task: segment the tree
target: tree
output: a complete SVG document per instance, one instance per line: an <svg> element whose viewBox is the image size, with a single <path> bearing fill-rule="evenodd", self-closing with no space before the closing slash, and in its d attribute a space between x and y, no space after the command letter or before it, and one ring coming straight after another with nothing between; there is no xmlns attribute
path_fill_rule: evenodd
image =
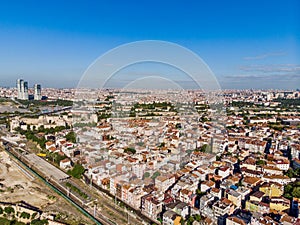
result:
<svg viewBox="0 0 300 225"><path fill-rule="evenodd" d="M216 161L221 161L222 157L217 155L216 156Z"/></svg>
<svg viewBox="0 0 300 225"><path fill-rule="evenodd" d="M196 194L200 197L205 195L206 193L207 192L203 192L199 189L197 189L196 192Z"/></svg>
<svg viewBox="0 0 300 225"><path fill-rule="evenodd" d="M130 153L135 154L136 152L137 151L133 148L127 147L129 148L124 149L125 154L126 153Z"/></svg>
<svg viewBox="0 0 300 225"><path fill-rule="evenodd" d="M181 123L177 123L175 127L177 128L175 129L181 129L182 127Z"/></svg>
<svg viewBox="0 0 300 225"><path fill-rule="evenodd" d="M300 177L300 169L298 168L294 170L291 168L289 168L287 172L284 174L286 175L290 178L293 178Z"/></svg>
<svg viewBox="0 0 300 225"><path fill-rule="evenodd" d="M9 206L7 207L5 207L4 210L5 213L10 214L15 213L15 212L14 208L13 208Z"/></svg>
<svg viewBox="0 0 300 225"><path fill-rule="evenodd" d="M292 197L300 198L300 182L299 182L295 181L297 182L291 183L285 186L284 191L284 197L288 198L289 199L294 198Z"/></svg>
<svg viewBox="0 0 300 225"><path fill-rule="evenodd" d="M292 192L292 196L296 198L300 198L300 187L294 187L293 191Z"/></svg>
<svg viewBox="0 0 300 225"><path fill-rule="evenodd" d="M195 220L199 222L202 220L201 216L197 214L195 215L194 216Z"/></svg>
<svg viewBox="0 0 300 225"><path fill-rule="evenodd" d="M163 142L161 143L160 143L158 147L159 147L162 148L160 147L165 147L166 144Z"/></svg>
<svg viewBox="0 0 300 225"><path fill-rule="evenodd" d="M143 179L150 177L150 173L149 172L145 172L143 176Z"/></svg>
<svg viewBox="0 0 300 225"><path fill-rule="evenodd" d="M75 165L71 171L70 169L67 173L75 178L80 179L85 170L83 166L80 164L75 164Z"/></svg>
<svg viewBox="0 0 300 225"><path fill-rule="evenodd" d="M151 178L154 179L159 176L160 176L160 172L156 171L152 176Z"/></svg>
<svg viewBox="0 0 300 225"><path fill-rule="evenodd" d="M201 148L200 151L203 152L210 152L211 149L209 145L208 144L204 144Z"/></svg>
<svg viewBox="0 0 300 225"><path fill-rule="evenodd" d="M72 143L76 143L76 133L73 131L70 132L65 136L66 140L72 142Z"/></svg>
<svg viewBox="0 0 300 225"><path fill-rule="evenodd" d="M180 224L183 225L185 224L185 220L181 217Z"/></svg>
<svg viewBox="0 0 300 225"><path fill-rule="evenodd" d="M267 163L263 160L258 160L257 162L256 160L256 165L265 165Z"/></svg>
<svg viewBox="0 0 300 225"><path fill-rule="evenodd" d="M32 221L37 215L36 211L35 214L34 212L31 216Z"/></svg>
<svg viewBox="0 0 300 225"><path fill-rule="evenodd" d="M290 178L293 178L294 176L294 172L292 168L289 168L287 172L284 174L286 175Z"/></svg>
<svg viewBox="0 0 300 225"><path fill-rule="evenodd" d="M188 220L187 218L187 225L192 225L195 220L192 216L189 216Z"/></svg>
<svg viewBox="0 0 300 225"><path fill-rule="evenodd" d="M30 218L30 214L25 212L22 212L20 216L21 218L28 219Z"/></svg>

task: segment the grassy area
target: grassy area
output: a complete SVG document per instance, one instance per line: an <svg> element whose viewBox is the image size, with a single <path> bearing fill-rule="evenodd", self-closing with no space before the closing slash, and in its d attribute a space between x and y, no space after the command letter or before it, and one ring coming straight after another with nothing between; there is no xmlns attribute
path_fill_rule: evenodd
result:
<svg viewBox="0 0 300 225"><path fill-rule="evenodd" d="M20 99L16 100L22 104L22 105L41 106L63 106L67 107L68 106L72 106L73 104L73 102L72 101L59 99L52 101L48 101L32 100L18 100Z"/></svg>
<svg viewBox="0 0 300 225"><path fill-rule="evenodd" d="M68 182L67 181L66 186L70 188L71 191L75 192L85 199L89 198L88 197L88 195L80 190L80 189Z"/></svg>
<svg viewBox="0 0 300 225"><path fill-rule="evenodd" d="M285 108L292 108L296 107L295 108L299 106L300 104L300 98L294 99L283 99L279 98L274 100L275 102L279 102L281 103L280 107Z"/></svg>

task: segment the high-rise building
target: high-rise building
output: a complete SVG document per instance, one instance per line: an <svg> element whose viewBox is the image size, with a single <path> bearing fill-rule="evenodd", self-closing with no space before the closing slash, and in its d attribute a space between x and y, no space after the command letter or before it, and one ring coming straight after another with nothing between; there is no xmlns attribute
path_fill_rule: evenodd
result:
<svg viewBox="0 0 300 225"><path fill-rule="evenodd" d="M42 96L41 95L41 85L39 84L35 84L34 87L34 100L41 100Z"/></svg>
<svg viewBox="0 0 300 225"><path fill-rule="evenodd" d="M28 100L29 99L28 90L28 82L26 81L24 81L24 89L23 96L23 100Z"/></svg>
<svg viewBox="0 0 300 225"><path fill-rule="evenodd" d="M22 79L18 79L17 82L17 87L18 97L16 98L20 99L24 98L23 97L21 89L21 85L22 86L24 81Z"/></svg>
<svg viewBox="0 0 300 225"><path fill-rule="evenodd" d="M17 85L18 99L27 100L28 100L28 82L23 80L24 79L18 79L17 81Z"/></svg>

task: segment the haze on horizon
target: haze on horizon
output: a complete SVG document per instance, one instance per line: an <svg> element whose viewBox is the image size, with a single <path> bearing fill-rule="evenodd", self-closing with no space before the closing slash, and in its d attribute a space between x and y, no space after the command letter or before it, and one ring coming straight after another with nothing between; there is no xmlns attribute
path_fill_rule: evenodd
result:
<svg viewBox="0 0 300 225"><path fill-rule="evenodd" d="M117 1L66 1L62 3L58 0L41 2L32 0L25 1L14 1L3 2L0 9L0 86L15 87L16 79L22 78L28 81L31 87L34 83L40 83L44 87L76 87L81 77L90 64L100 56L111 49L129 42L144 40L162 40L176 43L185 47L199 55L214 73L223 89L295 89L300 88L300 2L296 0L286 1L260 1L256 0L247 2L233 1L220 2L216 1L204 2L193 1L189 2L157 1L142 2L136 1L125 2ZM166 70L156 66L135 65L124 69L122 78L136 77L140 74L153 76L167 75L171 78L178 77L178 73L173 69ZM115 86L122 84L122 80L115 78Z"/></svg>

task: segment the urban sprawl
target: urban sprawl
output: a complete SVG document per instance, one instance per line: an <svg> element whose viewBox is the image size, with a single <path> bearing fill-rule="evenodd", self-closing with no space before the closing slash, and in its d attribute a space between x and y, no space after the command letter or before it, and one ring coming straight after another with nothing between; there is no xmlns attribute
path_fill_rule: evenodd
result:
<svg viewBox="0 0 300 225"><path fill-rule="evenodd" d="M124 224L203 224L237 225L252 224L300 224L300 91L262 90L225 90L221 93L215 93L219 102L210 102L204 92L197 90L128 90L114 89L98 90L41 88L41 85L35 85L33 89L28 88L28 83L19 79L15 88L0 88L0 106L1 137L2 145L11 156L24 163L80 206L92 217L104 224L120 224L117 212L111 215L105 204L111 205L122 211L126 212ZM17 214L18 207L30 208L28 214L35 213L33 218L45 219L49 224L68 224L61 220L56 220L33 206L27 207L26 203L0 202L0 216L6 213L6 217L14 216L19 221L27 222L32 219ZM97 195L105 195L106 202L99 199ZM5 193L5 186L0 182L0 190ZM7 207L14 208L16 212L8 212ZM36 147L28 147L29 142Z"/></svg>

